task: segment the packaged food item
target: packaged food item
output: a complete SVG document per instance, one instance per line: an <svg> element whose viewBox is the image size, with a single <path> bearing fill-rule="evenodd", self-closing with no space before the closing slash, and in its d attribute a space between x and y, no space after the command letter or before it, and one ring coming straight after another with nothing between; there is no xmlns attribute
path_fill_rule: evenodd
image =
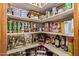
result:
<svg viewBox="0 0 79 59"><path fill-rule="evenodd" d="M50 16L50 11L46 11L46 13L45 18L51 17Z"/></svg>
<svg viewBox="0 0 79 59"><path fill-rule="evenodd" d="M71 3L65 3L65 10L71 9L73 4Z"/></svg>
<svg viewBox="0 0 79 59"><path fill-rule="evenodd" d="M25 39L26 45L32 44L32 34L25 34Z"/></svg>
<svg viewBox="0 0 79 59"><path fill-rule="evenodd" d="M36 51L35 50L37 49L33 48L31 49L30 50L30 56L35 56L36 55Z"/></svg>
<svg viewBox="0 0 79 59"><path fill-rule="evenodd" d="M52 14L55 15L58 13L57 7L53 7L52 10Z"/></svg>
<svg viewBox="0 0 79 59"><path fill-rule="evenodd" d="M7 37L8 41L8 50L20 47L26 45L25 36L21 34L19 35L8 35L8 39Z"/></svg>
<svg viewBox="0 0 79 59"><path fill-rule="evenodd" d="M49 23L45 23L44 30L45 32L49 32Z"/></svg>
<svg viewBox="0 0 79 59"><path fill-rule="evenodd" d="M38 46L37 49L37 56L46 56L47 55L46 52L46 48L42 46Z"/></svg>
<svg viewBox="0 0 79 59"><path fill-rule="evenodd" d="M20 12L20 16L23 17L27 17L28 11L26 10L22 10L21 8Z"/></svg>
<svg viewBox="0 0 79 59"><path fill-rule="evenodd" d="M18 22L18 31L20 34L21 30L22 24L19 20Z"/></svg>
<svg viewBox="0 0 79 59"><path fill-rule="evenodd" d="M11 4L8 4L7 13L10 15L12 15L12 9L10 5Z"/></svg>
<svg viewBox="0 0 79 59"><path fill-rule="evenodd" d="M64 33L64 21L62 21L61 23L60 21L61 33Z"/></svg>
<svg viewBox="0 0 79 59"><path fill-rule="evenodd" d="M21 32L24 32L24 22L22 22L22 25Z"/></svg>
<svg viewBox="0 0 79 59"><path fill-rule="evenodd" d="M11 28L12 32L13 34L14 32L14 25L15 25L13 20L11 26L13 27Z"/></svg>
<svg viewBox="0 0 79 59"><path fill-rule="evenodd" d="M11 23L12 25L12 21L8 21L8 33L12 33L12 28L11 30L12 26Z"/></svg>
<svg viewBox="0 0 79 59"><path fill-rule="evenodd" d="M72 8L74 8L74 3L72 3Z"/></svg>
<svg viewBox="0 0 79 59"><path fill-rule="evenodd" d="M64 30L66 35L68 35L69 31L68 32L69 28L68 30L69 26L68 28L69 24L68 26L68 21L64 21Z"/></svg>
<svg viewBox="0 0 79 59"><path fill-rule="evenodd" d="M38 16L39 19L42 20L45 18L45 15L42 15Z"/></svg>
<svg viewBox="0 0 79 59"><path fill-rule="evenodd" d="M64 11L63 7L62 9L60 9L59 8L58 13L60 13Z"/></svg>
<svg viewBox="0 0 79 59"><path fill-rule="evenodd" d="M47 38L46 40L46 44L49 44L50 42L50 38Z"/></svg>
<svg viewBox="0 0 79 59"><path fill-rule="evenodd" d="M54 23L50 22L50 27L49 25L50 29L50 32L53 32L53 24Z"/></svg>
<svg viewBox="0 0 79 59"><path fill-rule="evenodd" d="M66 47L65 45L64 51L68 52L68 37L66 37Z"/></svg>
<svg viewBox="0 0 79 59"><path fill-rule="evenodd" d="M18 21L16 21L16 31L18 34Z"/></svg>
<svg viewBox="0 0 79 59"><path fill-rule="evenodd" d="M13 7L12 8L12 15L16 16L20 16L20 9Z"/></svg>
<svg viewBox="0 0 79 59"><path fill-rule="evenodd" d="M66 45L66 38L67 37L63 36L61 38L61 43L60 44L62 49L64 49Z"/></svg>
<svg viewBox="0 0 79 59"><path fill-rule="evenodd" d="M73 37L74 31L74 26L73 17L69 22L69 26L68 24L69 28L69 35L72 35Z"/></svg>
<svg viewBox="0 0 79 59"><path fill-rule="evenodd" d="M55 45L57 48L60 47L60 43L61 41L60 36L56 35L55 40Z"/></svg>
<svg viewBox="0 0 79 59"><path fill-rule="evenodd" d="M55 43L55 35L50 35L50 41L52 44L53 46Z"/></svg>
<svg viewBox="0 0 79 59"><path fill-rule="evenodd" d="M72 37L68 37L68 53L71 57L73 54L73 38Z"/></svg>
<svg viewBox="0 0 79 59"><path fill-rule="evenodd" d="M39 43L42 43L40 44L44 43L44 34L38 34L38 39Z"/></svg>
<svg viewBox="0 0 79 59"><path fill-rule="evenodd" d="M73 20L68 20L70 21L64 21L64 30L66 35L73 35Z"/></svg>
<svg viewBox="0 0 79 59"><path fill-rule="evenodd" d="M58 22L56 22L51 25L53 25L52 28L52 32L57 33L61 32L61 30L60 23Z"/></svg>
<svg viewBox="0 0 79 59"><path fill-rule="evenodd" d="M12 43L12 36L9 36L7 37L8 41L7 39L8 45L7 46L7 50L9 50L13 48Z"/></svg>

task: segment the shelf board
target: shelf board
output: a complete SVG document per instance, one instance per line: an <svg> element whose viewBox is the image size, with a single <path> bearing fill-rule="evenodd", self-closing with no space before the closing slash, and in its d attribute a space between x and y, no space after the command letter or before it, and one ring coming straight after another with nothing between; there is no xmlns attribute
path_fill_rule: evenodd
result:
<svg viewBox="0 0 79 59"><path fill-rule="evenodd" d="M69 56L67 52L66 53L63 49L59 48L56 48L55 46L48 44L44 44L43 46L50 50L52 52L60 56ZM41 45L39 44L31 44L33 45L30 45L26 46L28 45L24 46L20 47L21 48L14 49L7 51L7 55L21 51L23 51L27 49L33 48ZM39 50L38 52L40 52ZM42 52L44 52L43 50Z"/></svg>
<svg viewBox="0 0 79 59"><path fill-rule="evenodd" d="M42 7L42 12L46 12L44 11L49 10L54 7L57 7L64 4L65 3L47 3L46 5Z"/></svg>
<svg viewBox="0 0 79 59"><path fill-rule="evenodd" d="M41 33L50 34L59 35L66 36L75 37L72 35L67 35L62 33L58 33L48 32L43 32Z"/></svg>
<svg viewBox="0 0 79 59"><path fill-rule="evenodd" d="M51 8L59 6L63 4L64 3L48 3L44 6L42 8L29 3L18 3L20 4L16 3L12 3L9 5L19 8L26 10L32 10L37 11L41 13L45 13L45 11Z"/></svg>
<svg viewBox="0 0 79 59"><path fill-rule="evenodd" d="M60 56L69 56L68 53L69 52L66 52L62 49L61 48L57 48L54 46L50 44L44 44L43 46L50 50L52 52Z"/></svg>
<svg viewBox="0 0 79 59"><path fill-rule="evenodd" d="M60 13L53 16L51 16L47 18L46 18L41 22L45 22L56 21L60 21L65 18L67 18L73 15L73 9L73 8L66 11L64 11Z"/></svg>
<svg viewBox="0 0 79 59"><path fill-rule="evenodd" d="M28 21L32 22L30 21L35 22L42 22L38 19L31 18L25 17L16 16L8 14L7 15L9 20L13 20L22 21Z"/></svg>
<svg viewBox="0 0 79 59"><path fill-rule="evenodd" d="M18 35L23 34L25 33L7 33L7 35Z"/></svg>
<svg viewBox="0 0 79 59"><path fill-rule="evenodd" d="M32 10L40 12L42 8L39 7L29 3L11 3L10 5L14 7L15 7L26 10Z"/></svg>
<svg viewBox="0 0 79 59"><path fill-rule="evenodd" d="M22 33L7 33L7 35L15 35L26 34L34 34L43 33L41 32L26 32Z"/></svg>
<svg viewBox="0 0 79 59"><path fill-rule="evenodd" d="M7 51L7 55L14 53L21 51L23 51L27 49L33 48L39 46L41 44L33 44L29 45L23 46L22 47L15 49L14 49Z"/></svg>
<svg viewBox="0 0 79 59"><path fill-rule="evenodd" d="M72 35L68 35L60 33L56 33L50 32L26 32L22 33L9 33L6 35L15 35L26 34L36 34L41 33L50 34L59 35L66 36L75 37Z"/></svg>

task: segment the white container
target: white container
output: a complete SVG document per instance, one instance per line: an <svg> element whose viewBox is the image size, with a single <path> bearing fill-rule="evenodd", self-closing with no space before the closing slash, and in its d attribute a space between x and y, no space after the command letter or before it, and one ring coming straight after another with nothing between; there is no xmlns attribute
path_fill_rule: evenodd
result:
<svg viewBox="0 0 79 59"><path fill-rule="evenodd" d="M20 10L20 16L23 17L27 17L28 11L26 10Z"/></svg>

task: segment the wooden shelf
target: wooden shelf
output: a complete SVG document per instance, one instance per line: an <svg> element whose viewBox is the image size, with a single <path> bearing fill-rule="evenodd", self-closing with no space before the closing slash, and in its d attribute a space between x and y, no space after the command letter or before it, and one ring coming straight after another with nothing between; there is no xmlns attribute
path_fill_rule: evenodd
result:
<svg viewBox="0 0 79 59"><path fill-rule="evenodd" d="M56 21L61 21L62 19L67 18L73 15L73 9L73 8L66 11L64 11L60 13L53 16L48 17L50 18L46 18L41 22L45 22ZM68 19L66 19L66 20L67 20Z"/></svg>
<svg viewBox="0 0 79 59"><path fill-rule="evenodd" d="M56 48L56 47L49 44L44 44L43 46L50 50L52 52L60 56L69 56L68 53L64 51L64 50L60 48ZM7 55L21 51L23 51L27 49L33 48L41 45L39 44L31 44L33 45L30 45L26 46L28 45L15 49L14 49L7 51ZM38 52L40 52L39 50ZM44 52L44 51L43 50L43 52Z"/></svg>
<svg viewBox="0 0 79 59"><path fill-rule="evenodd" d="M31 18L25 17L16 16L8 14L7 15L9 20L13 20L24 21L28 21L32 22L30 21L35 22L42 22L38 19Z"/></svg>
<svg viewBox="0 0 79 59"><path fill-rule="evenodd" d="M68 53L69 52L66 52L62 49L61 48L57 48L54 46L50 44L44 44L43 46L50 50L52 52L60 56L69 56Z"/></svg>
<svg viewBox="0 0 79 59"><path fill-rule="evenodd" d="M26 34L36 34L41 33L50 34L59 35L66 36L75 37L72 35L68 35L60 33L56 33L50 32L26 32L22 33L9 33L6 35L15 35Z"/></svg>
<svg viewBox="0 0 79 59"><path fill-rule="evenodd" d="M22 33L7 33L7 35L15 35L26 34L34 34L43 33L41 32L26 32Z"/></svg>
<svg viewBox="0 0 79 59"><path fill-rule="evenodd" d="M41 10L41 8L32 4L28 3L18 3L20 4L16 3L11 3L10 5L14 7L15 7L26 10L32 10L40 12Z"/></svg>
<svg viewBox="0 0 79 59"><path fill-rule="evenodd" d="M42 12L46 12L44 11L49 10L54 7L57 7L64 4L65 3L47 3L46 5L42 7Z"/></svg>
<svg viewBox="0 0 79 59"><path fill-rule="evenodd" d="M20 47L21 48L14 49L7 51L7 55L10 54L15 53L20 51L24 51L24 50L36 47L40 45L41 44L30 44L32 45L28 45Z"/></svg>
<svg viewBox="0 0 79 59"><path fill-rule="evenodd" d="M75 37L72 35L68 35L60 33L56 33L50 32L43 32L41 33L50 34L59 35L66 36Z"/></svg>
<svg viewBox="0 0 79 59"><path fill-rule="evenodd" d="M19 8L26 10L32 10L37 11L41 13L45 13L45 11L51 8L59 6L63 4L64 3L48 3L44 6L42 8L29 3L18 3L20 4L16 3L12 3L9 5Z"/></svg>
<svg viewBox="0 0 79 59"><path fill-rule="evenodd" d="M18 35L23 34L25 33L7 33L7 35Z"/></svg>
<svg viewBox="0 0 79 59"><path fill-rule="evenodd" d="M73 9L74 8L70 9L66 11L65 11L53 16L51 16L48 18L46 18L42 21L38 19L36 19L25 17L16 16L8 14L7 13L8 18L10 18L14 20L16 20L16 19L20 21L26 21L39 22L43 22L41 23L45 22L56 21L61 21L62 19L67 17L67 18L73 15Z"/></svg>

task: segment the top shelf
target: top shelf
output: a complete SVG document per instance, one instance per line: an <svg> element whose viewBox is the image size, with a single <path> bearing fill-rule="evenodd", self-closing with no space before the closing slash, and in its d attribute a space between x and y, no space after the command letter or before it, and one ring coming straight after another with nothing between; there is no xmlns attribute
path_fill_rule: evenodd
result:
<svg viewBox="0 0 79 59"><path fill-rule="evenodd" d="M36 22L40 22L44 23L45 22L56 21L60 21L65 18L67 17L67 18L73 15L73 9L73 8L66 11L64 11L60 13L55 15L48 18L46 18L42 21L38 19L35 19L22 17L10 15L8 13L8 16L7 14L8 18L15 19L23 21L31 21ZM67 19L66 18L66 20L67 20Z"/></svg>
<svg viewBox="0 0 79 59"><path fill-rule="evenodd" d="M42 22L38 19L31 18L25 17L16 16L8 14L7 15L9 19L10 17L10 21L12 18L12 20L16 20L17 19L19 21L27 21L32 22L30 21L35 22Z"/></svg>
<svg viewBox="0 0 79 59"><path fill-rule="evenodd" d="M56 7L62 5L64 3L48 3L43 7L42 8L31 4L29 3L11 3L11 7L12 6L23 9L28 10L32 10L37 11L41 13L43 13L47 10L53 7Z"/></svg>
<svg viewBox="0 0 79 59"><path fill-rule="evenodd" d="M46 18L41 22L45 22L56 21L61 21L61 19L68 18L69 17L73 15L73 9L73 8L66 11L64 11L60 13L53 16L48 17L50 18ZM67 20L68 19L66 19L66 20Z"/></svg>

